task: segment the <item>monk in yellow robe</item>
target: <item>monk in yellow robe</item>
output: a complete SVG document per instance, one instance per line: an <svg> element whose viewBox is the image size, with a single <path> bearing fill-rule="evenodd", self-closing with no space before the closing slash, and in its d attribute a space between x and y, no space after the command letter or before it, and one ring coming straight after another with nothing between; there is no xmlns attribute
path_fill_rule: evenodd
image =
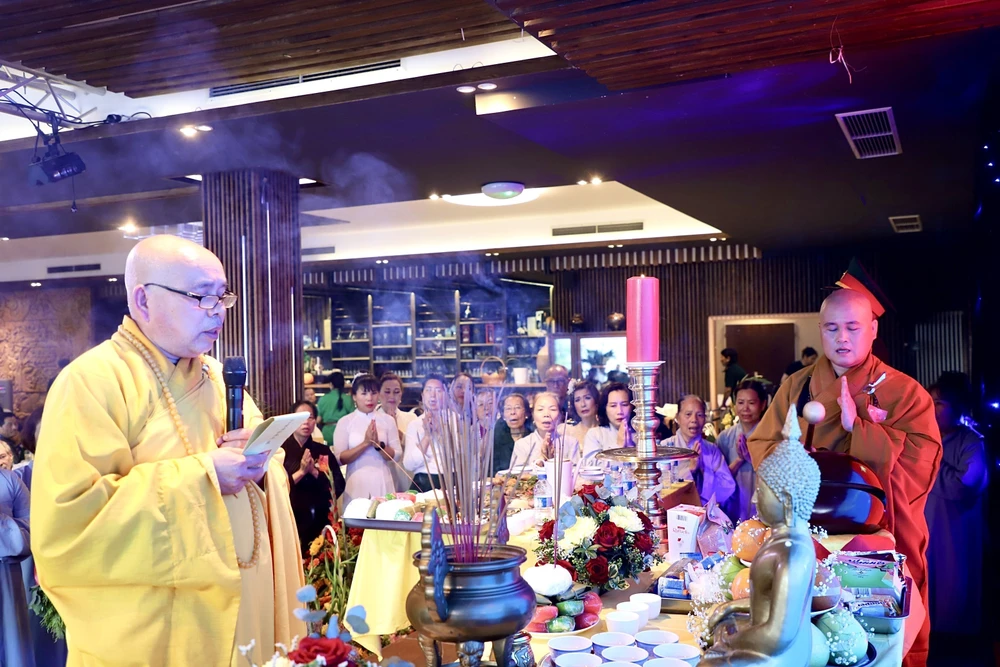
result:
<svg viewBox="0 0 1000 667"><path fill-rule="evenodd" d="M820 401L827 411L824 420L815 426L811 442L812 448L846 452L867 464L878 475L887 497L886 528L894 535L898 552L905 554L910 572L925 601L927 597L926 555L929 533L923 510L935 480L943 451L932 398L915 380L883 363L870 352L878 329L869 298L859 291L844 288L830 295L821 306L820 323L824 355L812 366L800 370L782 384L760 424L749 439L748 446L755 469L781 440L782 421L792 403L803 405L808 400ZM925 622L903 664L915 666L926 664L930 628L929 621ZM809 426L802 421L803 433Z"/></svg>
<svg viewBox="0 0 1000 667"><path fill-rule="evenodd" d="M244 400L245 428L226 433L226 402L220 362L207 356L237 295L229 293L222 264L209 250L173 236L156 236L137 243L127 259L126 282L130 314L111 338L82 355L59 374L48 395L34 470L32 505L32 546L40 583L66 623L69 665L205 665L223 667L245 663L237 647L256 641L252 656L257 665L273 654L275 641L288 643L306 627L294 618L295 592L303 583L300 550L280 451L265 469L266 455L244 456L242 449L262 415L249 397Z"/></svg>

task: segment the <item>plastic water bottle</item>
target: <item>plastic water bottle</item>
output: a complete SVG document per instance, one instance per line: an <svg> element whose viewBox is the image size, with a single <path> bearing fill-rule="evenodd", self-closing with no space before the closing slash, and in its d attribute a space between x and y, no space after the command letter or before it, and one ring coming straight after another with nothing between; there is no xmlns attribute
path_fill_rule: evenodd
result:
<svg viewBox="0 0 1000 667"><path fill-rule="evenodd" d="M552 500L552 490L549 484L545 473L539 473L538 478L533 490L534 498L535 520L536 526L541 526L543 523L551 518Z"/></svg>
<svg viewBox="0 0 1000 667"><path fill-rule="evenodd" d="M634 472L633 466L628 463L623 464L622 479L622 487L624 492L627 492L636 486L637 482Z"/></svg>
<svg viewBox="0 0 1000 667"><path fill-rule="evenodd" d="M611 466L610 478L611 476L611 488L610 490L613 496L618 496L623 495L624 491L623 486L623 479L619 464L613 463Z"/></svg>

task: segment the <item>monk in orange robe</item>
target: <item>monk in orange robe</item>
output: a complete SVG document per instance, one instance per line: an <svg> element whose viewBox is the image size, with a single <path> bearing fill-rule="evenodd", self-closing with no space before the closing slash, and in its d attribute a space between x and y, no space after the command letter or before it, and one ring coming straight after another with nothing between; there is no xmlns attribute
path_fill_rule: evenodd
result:
<svg viewBox="0 0 1000 667"><path fill-rule="evenodd" d="M755 468L781 441L782 420L791 404L814 400L822 403L827 411L824 420L816 425L811 443L814 448L848 453L866 463L877 474L887 495L886 529L894 535L898 551L906 556L911 575L925 601L927 597L926 552L929 536L924 510L928 494L936 478L942 454L941 440L931 397L915 380L888 366L870 352L878 327L869 296L852 289L841 289L827 298L821 307L820 322L824 354L817 363L792 375L780 388L770 408L747 443ZM903 663L909 667L926 664L931 624L926 620Z"/></svg>

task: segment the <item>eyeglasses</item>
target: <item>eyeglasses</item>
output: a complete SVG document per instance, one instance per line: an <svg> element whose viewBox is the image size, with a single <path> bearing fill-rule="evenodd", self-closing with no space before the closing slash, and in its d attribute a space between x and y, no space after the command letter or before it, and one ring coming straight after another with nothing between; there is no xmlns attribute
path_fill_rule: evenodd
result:
<svg viewBox="0 0 1000 667"><path fill-rule="evenodd" d="M146 283L145 286L153 286L162 288L170 292L198 300L198 307L205 310L212 310L221 302L224 309L231 309L235 304L238 297L233 291L226 290L222 296L212 295L202 295L173 288L160 284L150 283Z"/></svg>

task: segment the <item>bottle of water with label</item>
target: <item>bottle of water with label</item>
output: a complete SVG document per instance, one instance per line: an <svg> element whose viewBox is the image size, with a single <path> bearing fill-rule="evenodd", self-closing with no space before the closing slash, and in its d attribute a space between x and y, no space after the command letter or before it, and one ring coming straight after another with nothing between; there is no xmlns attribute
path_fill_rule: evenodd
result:
<svg viewBox="0 0 1000 667"><path fill-rule="evenodd" d="M622 474L622 487L624 492L627 492L636 486L637 482L634 472L634 466L629 463L624 463L622 466L623 469Z"/></svg>
<svg viewBox="0 0 1000 667"><path fill-rule="evenodd" d="M552 518L552 489L549 484L545 473L538 473L538 478L533 490L534 499L535 519L536 526L540 526L546 521Z"/></svg>
<svg viewBox="0 0 1000 667"><path fill-rule="evenodd" d="M623 481L621 469L621 464L614 462L611 465L610 475L611 481L611 486L610 491L613 497L623 495L624 491L623 486Z"/></svg>

